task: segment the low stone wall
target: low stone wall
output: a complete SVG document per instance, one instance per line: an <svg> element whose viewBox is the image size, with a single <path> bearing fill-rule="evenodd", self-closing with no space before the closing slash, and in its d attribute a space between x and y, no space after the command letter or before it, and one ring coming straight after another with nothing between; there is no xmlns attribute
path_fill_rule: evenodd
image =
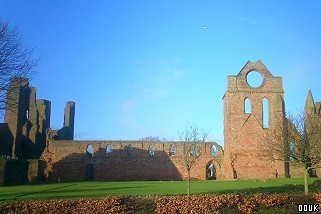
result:
<svg viewBox="0 0 321 214"><path fill-rule="evenodd" d="M40 177L39 179L39 160L37 159L29 159L28 162L29 162L28 173L28 183L33 183L39 181Z"/></svg>
<svg viewBox="0 0 321 214"><path fill-rule="evenodd" d="M44 177L52 181L75 181L94 180L101 181L124 180L183 180L187 178L187 174L184 161L183 154L184 143L180 142L153 142L131 141L53 141L49 143L40 159L45 162L45 166L43 170ZM208 143L194 143L197 148L201 150L202 154L193 168L191 172L192 179L199 180L204 180L208 177L206 168L212 163L216 171L216 178L220 179L222 174L220 168L223 152L221 147L212 141ZM213 144L216 148L216 155L211 155L210 151ZM89 145L92 151L92 155L87 152ZM187 143L186 148L190 148L193 143ZM170 154L170 148L174 148L174 154ZM151 146L153 149L152 155L150 150ZM111 151L107 152L107 146Z"/></svg>
<svg viewBox="0 0 321 214"><path fill-rule="evenodd" d="M0 186L7 185L17 185L26 184L39 181L38 180L38 168L39 160L35 159L27 160L7 160L1 157L0 162Z"/></svg>
<svg viewBox="0 0 321 214"><path fill-rule="evenodd" d="M4 178L4 185L17 185L24 184L28 183L28 174L29 162L25 160L7 160L5 165Z"/></svg>

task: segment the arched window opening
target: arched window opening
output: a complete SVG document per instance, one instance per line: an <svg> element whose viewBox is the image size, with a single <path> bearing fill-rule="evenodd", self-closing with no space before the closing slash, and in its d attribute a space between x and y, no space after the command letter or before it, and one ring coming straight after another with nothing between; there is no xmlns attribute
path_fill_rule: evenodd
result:
<svg viewBox="0 0 321 214"><path fill-rule="evenodd" d="M110 154L112 151L112 149L110 145L107 145L106 148L106 155Z"/></svg>
<svg viewBox="0 0 321 214"><path fill-rule="evenodd" d="M196 156L196 148L194 144L190 147L190 156Z"/></svg>
<svg viewBox="0 0 321 214"><path fill-rule="evenodd" d="M290 142L289 145L289 157L292 162L294 160L293 156L294 158L295 152L295 147L293 142Z"/></svg>
<svg viewBox="0 0 321 214"><path fill-rule="evenodd" d="M169 148L169 156L173 156L175 153L175 148L173 144L171 144Z"/></svg>
<svg viewBox="0 0 321 214"><path fill-rule="evenodd" d="M250 98L245 98L244 103L244 113L247 114L251 114L251 103L249 99Z"/></svg>
<svg viewBox="0 0 321 214"><path fill-rule="evenodd" d="M150 156L154 156L155 152L154 145L150 145L149 148L149 154Z"/></svg>
<svg viewBox="0 0 321 214"><path fill-rule="evenodd" d="M86 151L86 152L88 156L92 156L94 151L93 152L93 148L92 145L88 145Z"/></svg>
<svg viewBox="0 0 321 214"><path fill-rule="evenodd" d="M206 166L206 179L209 180L216 180L216 171L215 167L212 160L211 162L210 160Z"/></svg>
<svg viewBox="0 0 321 214"><path fill-rule="evenodd" d="M269 119L268 104L268 100L265 98L263 98L262 103L262 114L263 128L269 128Z"/></svg>
<svg viewBox="0 0 321 214"><path fill-rule="evenodd" d="M217 153L217 149L215 145L212 145L210 151L210 155L212 156L216 156Z"/></svg>
<svg viewBox="0 0 321 214"><path fill-rule="evenodd" d="M129 144L126 148L127 157L128 156L132 156L132 146Z"/></svg>

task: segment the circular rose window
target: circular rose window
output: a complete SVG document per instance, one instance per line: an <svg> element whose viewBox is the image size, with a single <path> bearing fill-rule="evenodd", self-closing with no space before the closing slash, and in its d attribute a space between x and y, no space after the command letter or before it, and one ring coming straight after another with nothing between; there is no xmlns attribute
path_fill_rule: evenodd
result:
<svg viewBox="0 0 321 214"><path fill-rule="evenodd" d="M246 78L246 82L247 80L248 85L255 88L260 86L261 85L263 81L263 77L262 76L258 71L254 70L247 73Z"/></svg>

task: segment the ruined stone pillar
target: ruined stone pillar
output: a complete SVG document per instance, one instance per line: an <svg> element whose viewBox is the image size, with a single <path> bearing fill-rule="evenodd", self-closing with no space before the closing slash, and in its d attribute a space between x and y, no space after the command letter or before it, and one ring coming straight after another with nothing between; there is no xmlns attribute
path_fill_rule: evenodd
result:
<svg viewBox="0 0 321 214"><path fill-rule="evenodd" d="M25 123L26 124L29 99L28 93L29 87L28 89L29 82L27 78L16 78L11 81L9 88L7 92L6 108L5 113L5 123L8 123L9 128L13 136L12 154L11 154L13 158L21 156L22 148L22 130Z"/></svg>
<svg viewBox="0 0 321 214"><path fill-rule="evenodd" d="M30 132L28 136L32 143L35 144L36 142L36 137L38 129L38 113L36 103L36 88L34 87L30 87L29 102L28 110L27 114L27 120L29 120L31 124L31 127Z"/></svg>
<svg viewBox="0 0 321 214"><path fill-rule="evenodd" d="M38 132L36 141L38 145L39 152L39 156L41 152L42 152L46 145L46 131L49 127L50 129L50 123L51 105L51 101L41 99L36 101L38 113Z"/></svg>
<svg viewBox="0 0 321 214"><path fill-rule="evenodd" d="M73 140L74 138L74 127L75 109L75 102L72 101L68 101L64 110L64 129L66 130L65 137L66 140Z"/></svg>

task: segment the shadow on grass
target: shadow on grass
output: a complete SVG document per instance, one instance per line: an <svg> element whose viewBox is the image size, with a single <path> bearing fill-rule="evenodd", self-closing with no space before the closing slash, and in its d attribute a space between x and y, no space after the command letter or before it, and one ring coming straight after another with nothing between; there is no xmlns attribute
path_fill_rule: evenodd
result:
<svg viewBox="0 0 321 214"><path fill-rule="evenodd" d="M245 188L236 190L234 189L229 189L217 191L208 191L200 192L200 194L226 194L245 193L274 193L278 194L295 193L303 193L304 187L304 185L294 185L290 184L288 185L277 186L267 187L263 187Z"/></svg>
<svg viewBox="0 0 321 214"><path fill-rule="evenodd" d="M11 198L1 199L0 202L7 201L15 201L19 199L21 197L27 196L35 194L39 194L49 192L53 190L62 189L68 187L78 185L76 184L69 184L67 185L53 188L40 191L28 192L29 193L19 194L21 195L14 196Z"/></svg>
<svg viewBox="0 0 321 214"><path fill-rule="evenodd" d="M16 195L9 194L3 195L1 196L6 198L0 199L0 203L3 202L7 202L21 200L32 200L29 196L35 196L40 199L44 200L57 199L61 198L65 199L84 198L92 198L96 197L99 198L110 195L115 195L113 191L122 190L142 188L146 188L148 186L132 187L111 187L97 188L93 188L93 186L87 186L88 190L73 188L75 189L65 189L72 186L76 186L78 185L74 183L72 184L66 185L39 191L34 191ZM118 195L127 195L125 194L115 194ZM22 197L26 197L26 196L30 198L28 199ZM60 196L63 194L65 196Z"/></svg>
<svg viewBox="0 0 321 214"><path fill-rule="evenodd" d="M110 192L114 190L119 190L134 189L145 188L148 186L134 187L112 187L96 188L92 188L92 186L91 186L89 187L88 187L87 191L95 192L99 191L103 191ZM70 193L75 192L73 193L79 192L84 193L82 194L87 195L85 191L87 190L85 189L73 189L63 190L60 188L54 188L47 191L53 191L53 193L62 193L60 192L66 193ZM42 192L38 192L41 193L46 192L44 191Z"/></svg>

